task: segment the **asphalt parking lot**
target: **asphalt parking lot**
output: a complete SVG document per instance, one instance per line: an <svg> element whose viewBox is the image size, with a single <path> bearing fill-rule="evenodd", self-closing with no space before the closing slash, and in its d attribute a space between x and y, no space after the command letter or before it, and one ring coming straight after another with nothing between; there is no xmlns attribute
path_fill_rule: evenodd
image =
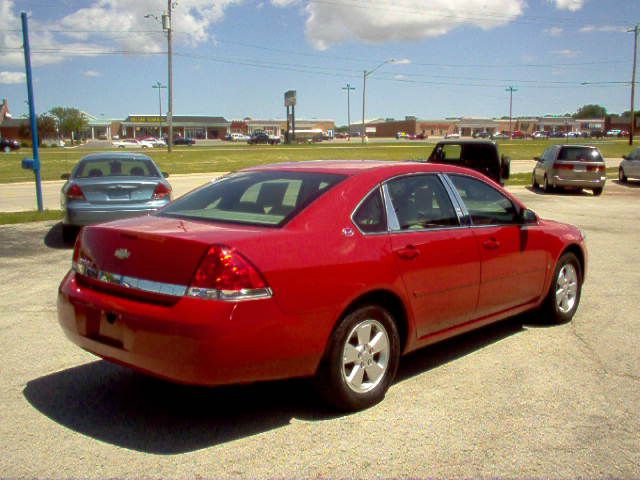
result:
<svg viewBox="0 0 640 480"><path fill-rule="evenodd" d="M586 194L544 194L517 186L511 190L542 216L573 223L586 230L590 261L580 308L572 324L547 327L536 314L522 316L416 352L402 359L398 378L383 403L363 412L338 416L320 405L307 381L299 380L210 389L179 386L144 377L83 352L66 340L56 322L56 288L70 265L71 250L59 241L59 225L49 222L0 227L0 351L2 355L0 382L0 470L2 477L270 477L628 477L640 477L640 315L638 307L640 251L640 184L622 185L609 181L601 198Z"/></svg>

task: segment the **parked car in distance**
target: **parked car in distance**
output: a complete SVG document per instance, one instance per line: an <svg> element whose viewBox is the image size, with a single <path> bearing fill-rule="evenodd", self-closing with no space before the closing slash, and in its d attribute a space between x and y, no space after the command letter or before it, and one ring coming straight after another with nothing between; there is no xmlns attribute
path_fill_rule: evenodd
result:
<svg viewBox="0 0 640 480"><path fill-rule="evenodd" d="M486 131L482 131L480 132L474 132L472 135L473 138L482 138L480 139L490 138L491 136L492 135L488 132Z"/></svg>
<svg viewBox="0 0 640 480"><path fill-rule="evenodd" d="M5 153L16 150L20 148L20 144L17 140L13 140L5 137L1 138L0 139L0 151L2 151Z"/></svg>
<svg viewBox="0 0 640 480"><path fill-rule="evenodd" d="M495 142L487 140L467 140L447 140L441 141L436 144L427 160L430 163L437 163L462 166L475 170L485 175L501 185L510 177L510 158L499 154L498 147Z"/></svg>
<svg viewBox="0 0 640 480"><path fill-rule="evenodd" d="M65 242L71 242L76 235L78 227L120 218L142 215L153 212L166 205L171 199L172 188L165 178L169 175L160 171L151 158L141 154L118 152L93 153L82 158L70 173L63 174L61 178L67 180L61 190L61 208L64 213L62 224L62 234Z"/></svg>
<svg viewBox="0 0 640 480"><path fill-rule="evenodd" d="M250 137L247 135L243 133L235 132L233 132L229 134L224 138L228 141L237 142L243 141L241 142L243 142L247 141Z"/></svg>
<svg viewBox="0 0 640 480"><path fill-rule="evenodd" d="M579 305L587 257L582 231L570 225L543 220L512 195L477 172L454 166L409 162L319 161L255 167L237 172L197 189L152 215L83 228L76 243L71 268L58 289L58 320L67 338L84 349L106 359L158 377L187 384L214 385L313 376L320 395L341 410L360 410L381 401L394 379L402 354L531 309L541 309L540 317L549 322L570 322ZM518 368L504 358L504 368Z"/></svg>
<svg viewBox="0 0 640 480"><path fill-rule="evenodd" d="M532 138L537 139L545 139L549 138L549 132L543 131L536 131L532 133Z"/></svg>
<svg viewBox="0 0 640 480"><path fill-rule="evenodd" d="M629 154L622 157L623 159L619 166L618 178L620 183L627 183L631 179L640 180L640 148L637 148Z"/></svg>
<svg viewBox="0 0 640 480"><path fill-rule="evenodd" d="M532 186L535 190L541 185L545 193L557 188L586 189L591 189L595 196L601 195L606 182L606 164L598 148L594 146L576 145L553 145L546 149L541 157L534 157L537 161L532 174Z"/></svg>
<svg viewBox="0 0 640 480"><path fill-rule="evenodd" d="M146 140L128 139L121 139L112 142L112 145L118 148L124 149L127 148L131 148L135 149L142 148L142 149L153 148L154 144Z"/></svg>
<svg viewBox="0 0 640 480"><path fill-rule="evenodd" d="M520 130L515 130L510 135L512 139L525 139L526 137L526 133Z"/></svg>
<svg viewBox="0 0 640 480"><path fill-rule="evenodd" d="M491 137L491 139L497 140L498 139L509 139L510 137L508 133L509 132L494 132Z"/></svg>
<svg viewBox="0 0 640 480"><path fill-rule="evenodd" d="M267 144L274 145L280 143L280 138L270 135L265 132L254 132L251 136L247 141L247 143L252 144Z"/></svg>
<svg viewBox="0 0 640 480"><path fill-rule="evenodd" d="M549 134L549 138L565 138L567 137L567 133L563 131L554 131Z"/></svg>
<svg viewBox="0 0 640 480"><path fill-rule="evenodd" d="M175 137L173 141L173 145L178 146L191 146L195 144L196 143L195 139L193 139L189 137Z"/></svg>
<svg viewBox="0 0 640 480"><path fill-rule="evenodd" d="M446 133L444 136L445 139L457 139L461 137L460 133L456 132L449 132L451 133Z"/></svg>
<svg viewBox="0 0 640 480"><path fill-rule="evenodd" d="M153 147L164 147L167 145L166 144L165 140L160 138L161 139L151 136L147 136L137 139L140 141L151 143Z"/></svg>
<svg viewBox="0 0 640 480"><path fill-rule="evenodd" d="M606 135L608 137L618 137L622 135L622 130L618 129L612 129L608 131L607 130Z"/></svg>

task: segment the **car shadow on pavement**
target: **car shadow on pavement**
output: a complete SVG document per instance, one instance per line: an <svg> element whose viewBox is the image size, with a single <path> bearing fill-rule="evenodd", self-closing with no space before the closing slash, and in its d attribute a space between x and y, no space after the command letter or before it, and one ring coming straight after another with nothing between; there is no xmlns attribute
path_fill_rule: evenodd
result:
<svg viewBox="0 0 640 480"><path fill-rule="evenodd" d="M318 396L310 380L298 379L211 388L179 385L151 378L103 360L99 360L44 376L28 382L23 391L26 400L36 409L54 421L81 434L121 447L143 452L166 455L185 453L250 436L288 425L295 418L307 421L322 421L344 415L327 407ZM460 358L524 330L522 315L417 351L402 359L396 383Z"/></svg>
<svg viewBox="0 0 640 480"><path fill-rule="evenodd" d="M613 180L612 182L624 188L640 188L640 181L631 180L627 180L627 181L623 183L618 180Z"/></svg>
<svg viewBox="0 0 640 480"><path fill-rule="evenodd" d="M62 222L58 222L49 229L45 236L44 241L45 245L50 248L57 249L69 249L74 247L73 243L67 243L63 240L62 233Z"/></svg>
<svg viewBox="0 0 640 480"><path fill-rule="evenodd" d="M530 185L524 187L529 191L538 195L549 195L572 196L592 196L591 192L587 192L586 190L578 189L553 189L549 191L545 191L541 188L534 188Z"/></svg>

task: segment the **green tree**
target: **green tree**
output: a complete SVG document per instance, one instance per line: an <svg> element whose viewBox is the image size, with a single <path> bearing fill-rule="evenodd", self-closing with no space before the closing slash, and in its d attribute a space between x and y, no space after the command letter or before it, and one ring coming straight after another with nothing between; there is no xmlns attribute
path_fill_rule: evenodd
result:
<svg viewBox="0 0 640 480"><path fill-rule="evenodd" d="M40 141L44 139L50 139L55 137L57 128L56 119L52 116L46 113L39 115L37 120L38 128L38 133Z"/></svg>
<svg viewBox="0 0 640 480"><path fill-rule="evenodd" d="M578 110L573 116L575 118L604 118L607 114L606 108L600 105L594 104L589 104L581 107Z"/></svg>
<svg viewBox="0 0 640 480"><path fill-rule="evenodd" d="M84 114L75 108L69 107L55 107L50 110L50 114L57 118L59 125L60 132L66 137L71 137L73 133L77 139L80 131L85 129L88 125L88 121Z"/></svg>

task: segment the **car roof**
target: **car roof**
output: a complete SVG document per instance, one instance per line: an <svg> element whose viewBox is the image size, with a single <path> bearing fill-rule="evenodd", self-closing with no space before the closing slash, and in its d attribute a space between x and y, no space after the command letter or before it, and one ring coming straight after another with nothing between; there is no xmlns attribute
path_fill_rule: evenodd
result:
<svg viewBox="0 0 640 480"><path fill-rule="evenodd" d="M451 165L413 161L402 161L354 160L311 160L313 161L291 162L281 163L251 167L242 171L300 171L330 173L341 174L351 176L369 173L375 173L387 176L399 175L416 172L433 173L467 173L472 172L476 175L472 170Z"/></svg>
<svg viewBox="0 0 640 480"><path fill-rule="evenodd" d="M80 160L93 160L108 159L126 159L153 160L148 156L140 153L130 152L113 152L109 151L107 152L102 152L92 153L85 156Z"/></svg>
<svg viewBox="0 0 640 480"><path fill-rule="evenodd" d="M450 140L446 140L438 141L437 145L448 144L452 144L456 145L463 144L486 144L497 145L495 141L483 139L464 139Z"/></svg>

